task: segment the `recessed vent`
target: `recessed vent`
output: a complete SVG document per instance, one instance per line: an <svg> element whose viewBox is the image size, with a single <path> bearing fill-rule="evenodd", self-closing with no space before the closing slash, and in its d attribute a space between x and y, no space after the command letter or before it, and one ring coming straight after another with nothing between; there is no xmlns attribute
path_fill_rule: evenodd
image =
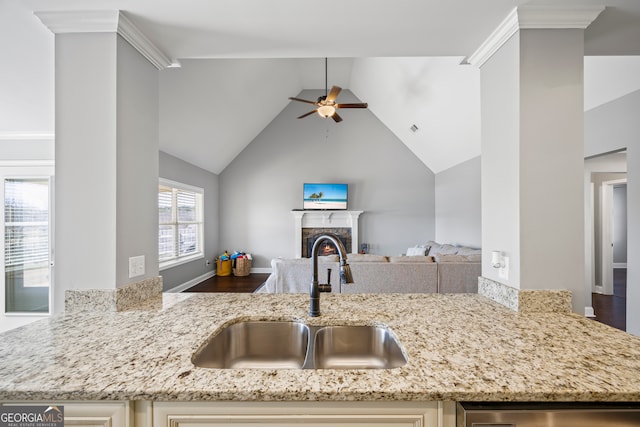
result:
<svg viewBox="0 0 640 427"><path fill-rule="evenodd" d="M410 128L411 131L415 133L416 132L418 131L418 127L414 124L412 124L412 126Z"/></svg>

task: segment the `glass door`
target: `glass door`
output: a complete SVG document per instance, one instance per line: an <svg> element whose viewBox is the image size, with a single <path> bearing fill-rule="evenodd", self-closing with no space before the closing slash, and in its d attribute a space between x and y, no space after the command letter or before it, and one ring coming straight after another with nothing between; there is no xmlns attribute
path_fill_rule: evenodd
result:
<svg viewBox="0 0 640 427"><path fill-rule="evenodd" d="M31 171L35 168L16 170L7 170L3 169L1 194L4 204L1 215L2 223L2 256L3 260L1 304L2 308L1 331L13 328L47 316L52 312L52 264L51 175L40 175L21 176L16 173Z"/></svg>

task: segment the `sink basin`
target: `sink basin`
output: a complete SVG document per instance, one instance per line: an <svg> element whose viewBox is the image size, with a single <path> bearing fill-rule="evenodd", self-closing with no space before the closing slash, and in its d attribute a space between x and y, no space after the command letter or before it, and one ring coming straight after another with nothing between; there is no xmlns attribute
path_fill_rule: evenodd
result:
<svg viewBox="0 0 640 427"><path fill-rule="evenodd" d="M198 367L228 369L252 368L257 369L387 369L403 366L407 361L393 333L388 328L377 326L308 326L299 322L275 321L242 321L228 326L201 345L192 358L192 363Z"/></svg>
<svg viewBox="0 0 640 427"><path fill-rule="evenodd" d="M407 361L394 335L388 328L376 326L328 326L318 330L315 335L314 356L315 368L324 369L359 369L368 368L387 369L403 366Z"/></svg>
<svg viewBox="0 0 640 427"><path fill-rule="evenodd" d="M204 343L194 354L192 361L195 366L210 368L224 368L301 369L304 365L309 339L309 328L304 324L297 322L271 321L243 321L229 326L223 329L210 340Z"/></svg>

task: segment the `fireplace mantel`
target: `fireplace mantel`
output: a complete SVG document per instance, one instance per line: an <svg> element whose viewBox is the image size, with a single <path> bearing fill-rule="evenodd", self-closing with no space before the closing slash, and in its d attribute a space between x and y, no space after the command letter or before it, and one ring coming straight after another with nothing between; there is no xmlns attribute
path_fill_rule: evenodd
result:
<svg viewBox="0 0 640 427"><path fill-rule="evenodd" d="M358 218L364 211L330 210L292 210L295 221L295 258L302 258L302 228L319 228L340 227L351 228L351 237L352 243L351 248L345 248L351 253L358 253Z"/></svg>

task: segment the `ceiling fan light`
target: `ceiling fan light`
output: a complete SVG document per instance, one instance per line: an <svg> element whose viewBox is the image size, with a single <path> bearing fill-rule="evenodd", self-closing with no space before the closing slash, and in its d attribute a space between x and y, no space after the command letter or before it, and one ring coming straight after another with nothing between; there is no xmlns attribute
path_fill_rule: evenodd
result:
<svg viewBox="0 0 640 427"><path fill-rule="evenodd" d="M335 107L330 105L322 105L324 106L320 106L317 110L317 113L322 117L326 118L330 117L334 115L336 111Z"/></svg>

